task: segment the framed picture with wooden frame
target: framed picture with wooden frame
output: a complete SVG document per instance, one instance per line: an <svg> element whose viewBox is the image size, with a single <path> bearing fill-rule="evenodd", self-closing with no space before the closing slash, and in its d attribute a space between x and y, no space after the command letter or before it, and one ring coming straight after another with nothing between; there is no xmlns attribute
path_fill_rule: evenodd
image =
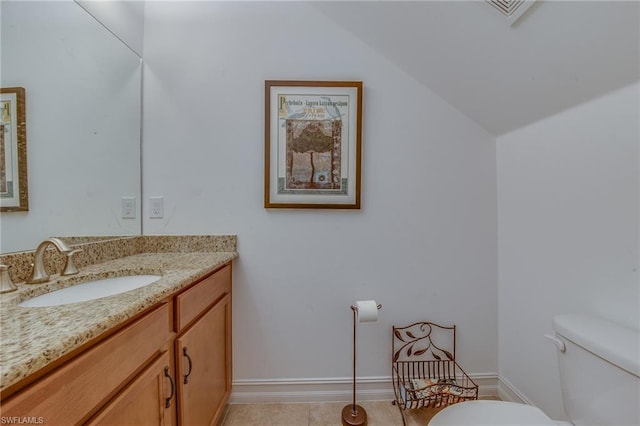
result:
<svg viewBox="0 0 640 426"><path fill-rule="evenodd" d="M293 81L267 80L265 84L265 153L264 208L324 209L360 209L362 123L362 81Z"/></svg>
<svg viewBox="0 0 640 426"><path fill-rule="evenodd" d="M0 88L0 212L23 211L28 211L27 159L26 132L25 89L21 87L12 87L10 88Z"/></svg>

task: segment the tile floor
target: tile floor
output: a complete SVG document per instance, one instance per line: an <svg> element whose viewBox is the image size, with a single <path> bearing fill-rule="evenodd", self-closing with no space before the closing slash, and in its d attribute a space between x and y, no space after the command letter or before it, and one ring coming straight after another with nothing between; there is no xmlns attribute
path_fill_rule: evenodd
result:
<svg viewBox="0 0 640 426"><path fill-rule="evenodd" d="M323 403L264 404L245 404L229 405L220 426L341 426L341 410L348 403L342 402L327 402ZM357 402L367 410L369 426L402 426L402 419L398 408L389 401L361 401ZM406 412L408 426L427 425L428 421L440 409L419 409ZM481 398L485 399L498 399L496 398Z"/></svg>

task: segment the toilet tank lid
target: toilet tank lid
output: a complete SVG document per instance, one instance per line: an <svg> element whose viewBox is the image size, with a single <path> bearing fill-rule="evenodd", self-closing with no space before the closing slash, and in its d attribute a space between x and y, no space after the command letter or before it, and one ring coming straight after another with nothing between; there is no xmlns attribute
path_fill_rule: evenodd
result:
<svg viewBox="0 0 640 426"><path fill-rule="evenodd" d="M578 314L567 314L554 317L553 324L557 334L634 375L640 377L640 330L631 328L600 318L588 315Z"/></svg>

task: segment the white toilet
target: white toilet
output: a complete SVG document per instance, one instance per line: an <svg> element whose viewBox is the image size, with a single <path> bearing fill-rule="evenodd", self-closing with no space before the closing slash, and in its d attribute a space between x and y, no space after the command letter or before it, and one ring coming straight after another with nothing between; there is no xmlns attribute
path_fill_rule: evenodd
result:
<svg viewBox="0 0 640 426"><path fill-rule="evenodd" d="M600 425L623 426L640 426L640 331L621 326L603 319L584 315L562 315L554 318L553 322L556 336L548 336L558 347L559 368L564 407L571 424L589 426ZM428 426L499 425L557 425L569 423L553 421L537 408L529 405L510 402L482 400L459 403L446 408L435 415Z"/></svg>

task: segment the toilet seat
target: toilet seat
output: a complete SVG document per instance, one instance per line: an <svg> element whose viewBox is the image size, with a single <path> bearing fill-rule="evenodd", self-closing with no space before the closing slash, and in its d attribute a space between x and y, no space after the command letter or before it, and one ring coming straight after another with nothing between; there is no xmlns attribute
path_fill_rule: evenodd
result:
<svg viewBox="0 0 640 426"><path fill-rule="evenodd" d="M437 413L429 422L429 426L453 426L476 425L509 425L513 426L520 425L536 426L551 425L557 424L544 414L541 410L536 407L524 404L510 402L489 400L477 400L458 403L450 406Z"/></svg>

